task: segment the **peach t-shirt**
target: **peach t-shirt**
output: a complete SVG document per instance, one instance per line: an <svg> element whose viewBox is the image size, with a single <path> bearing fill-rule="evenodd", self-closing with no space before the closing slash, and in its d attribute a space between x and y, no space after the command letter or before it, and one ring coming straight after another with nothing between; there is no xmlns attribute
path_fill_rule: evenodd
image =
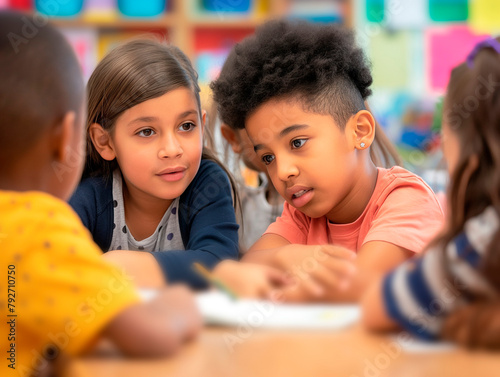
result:
<svg viewBox="0 0 500 377"><path fill-rule="evenodd" d="M352 223L346 224L331 224L326 217L314 218L309 217L285 202L283 214L267 228L265 234L277 234L287 239L290 243L311 245L326 244L335 244L357 252L365 243L372 241L382 241L390 243L417 253L422 251L427 244L441 228L444 220L443 212L437 199L431 188L418 176L400 167L396 166L390 169L378 168L378 175L375 189L365 209L358 219Z"/></svg>

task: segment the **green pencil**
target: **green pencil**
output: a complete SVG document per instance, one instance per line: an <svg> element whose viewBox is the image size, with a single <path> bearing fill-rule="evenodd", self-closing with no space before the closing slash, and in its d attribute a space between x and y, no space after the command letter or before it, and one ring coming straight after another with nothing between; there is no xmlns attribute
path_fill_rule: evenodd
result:
<svg viewBox="0 0 500 377"><path fill-rule="evenodd" d="M237 295L231 290L223 283L221 281L214 277L212 273L201 264L197 262L196 261L193 265L194 269L204 278L211 284L221 291L225 293L231 298L234 300L238 299Z"/></svg>

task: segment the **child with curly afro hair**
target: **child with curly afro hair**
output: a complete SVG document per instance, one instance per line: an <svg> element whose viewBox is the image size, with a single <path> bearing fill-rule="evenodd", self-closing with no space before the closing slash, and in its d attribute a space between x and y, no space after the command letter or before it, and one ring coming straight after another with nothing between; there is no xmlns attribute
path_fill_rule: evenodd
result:
<svg viewBox="0 0 500 377"><path fill-rule="evenodd" d="M289 274L294 282L281 292L283 299L293 301L356 301L374 278L388 271L423 249L443 223L443 212L433 192L421 178L398 166L383 168L372 156L372 145L380 150L374 155L390 156L391 148L387 144L366 104L372 79L369 67L361 49L356 46L352 32L337 25L314 24L301 21L271 21L258 28L255 34L234 46L219 76L211 85L222 122L246 131L258 157L266 166L273 185L286 202L282 213L245 255L242 260L276 267ZM380 140L374 144L376 131L380 133Z"/></svg>

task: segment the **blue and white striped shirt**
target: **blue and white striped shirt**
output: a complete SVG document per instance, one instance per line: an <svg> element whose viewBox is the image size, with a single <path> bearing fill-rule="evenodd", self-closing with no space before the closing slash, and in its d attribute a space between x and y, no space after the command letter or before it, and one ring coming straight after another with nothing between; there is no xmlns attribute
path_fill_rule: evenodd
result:
<svg viewBox="0 0 500 377"><path fill-rule="evenodd" d="M495 297L499 295L482 275L480 270L481 262L486 256L488 247L500 224L499 218L494 209L490 207L476 217L469 219L464 226L464 232L455 237L446 247L445 253L439 246L429 249L422 257L409 260L388 274L383 283L383 291L385 308L390 317L415 336L431 340L439 337L445 316L467 302L474 297Z"/></svg>

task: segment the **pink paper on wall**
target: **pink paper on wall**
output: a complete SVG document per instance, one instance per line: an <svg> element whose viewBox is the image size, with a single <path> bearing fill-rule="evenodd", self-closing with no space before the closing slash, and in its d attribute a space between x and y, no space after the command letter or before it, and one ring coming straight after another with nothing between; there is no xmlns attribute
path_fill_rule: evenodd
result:
<svg viewBox="0 0 500 377"><path fill-rule="evenodd" d="M101 20L106 21L112 21L118 17L118 12L117 7L116 0L84 0L84 11L83 18L88 21L97 21Z"/></svg>
<svg viewBox="0 0 500 377"><path fill-rule="evenodd" d="M84 3L84 9L87 11L103 12L107 12L114 11L116 8L116 0L85 0Z"/></svg>
<svg viewBox="0 0 500 377"><path fill-rule="evenodd" d="M66 38L72 46L81 65L85 81L88 80L97 63L97 54L98 32L94 29L72 29L64 28L62 31Z"/></svg>
<svg viewBox="0 0 500 377"><path fill-rule="evenodd" d="M478 43L489 36L485 34L475 34L466 26L454 26L450 27L429 28L426 32L426 46L427 52L426 54L427 80L429 88L433 91L444 92L446 88L452 68L464 61L477 42Z"/></svg>

